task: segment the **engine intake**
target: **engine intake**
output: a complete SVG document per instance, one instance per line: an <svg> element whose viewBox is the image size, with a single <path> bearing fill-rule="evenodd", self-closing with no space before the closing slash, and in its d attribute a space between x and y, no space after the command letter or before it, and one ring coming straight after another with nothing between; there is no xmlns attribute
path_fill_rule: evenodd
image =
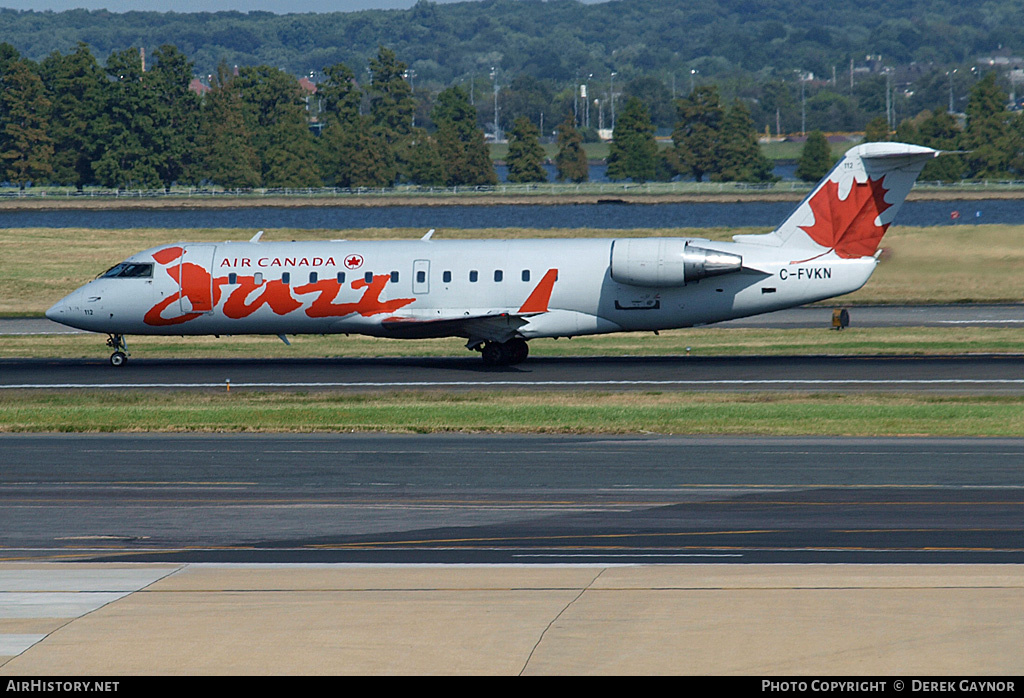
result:
<svg viewBox="0 0 1024 698"><path fill-rule="evenodd" d="M638 238L634 239L618 239L613 242L611 257L611 278L619 283L645 287L661 287L682 286L701 279L740 271L742 264L742 256L695 246L686 241L672 238Z"/></svg>

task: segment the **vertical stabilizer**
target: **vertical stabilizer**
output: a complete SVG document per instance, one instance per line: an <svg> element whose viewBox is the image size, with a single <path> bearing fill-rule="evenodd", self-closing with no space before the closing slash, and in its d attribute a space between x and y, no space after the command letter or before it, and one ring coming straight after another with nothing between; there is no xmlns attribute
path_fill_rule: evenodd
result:
<svg viewBox="0 0 1024 698"><path fill-rule="evenodd" d="M898 143L879 142L865 144L852 148L775 231L766 235L736 235L735 241L806 250L809 259L833 252L841 258L857 258L875 254L881 240L927 161L940 153L927 147Z"/></svg>

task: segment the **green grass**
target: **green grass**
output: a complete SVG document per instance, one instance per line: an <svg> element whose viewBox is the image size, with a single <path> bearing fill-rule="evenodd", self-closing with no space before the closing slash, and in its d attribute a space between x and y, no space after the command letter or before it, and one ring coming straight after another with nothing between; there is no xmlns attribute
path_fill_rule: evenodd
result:
<svg viewBox="0 0 1024 698"><path fill-rule="evenodd" d="M366 431L412 432L646 433L675 434L1010 436L1024 436L1024 397L793 394L599 393L476 392L461 394L429 393L359 394L337 393L297 394L210 390L190 392L6 392L0 406L0 432L110 432L114 431L231 432L333 432Z"/></svg>
<svg viewBox="0 0 1024 698"><path fill-rule="evenodd" d="M545 339L530 342L532 357L643 356L836 355L928 355L1024 352L1024 328L1008 327L937 328L933 327L890 328L851 328L838 332L827 328L828 314L820 329L759 329L710 327L652 333L627 333L557 340ZM291 347L272 336L128 337L129 349L136 358L341 358L475 356L464 350L462 339L396 340L338 335L301 335L290 337ZM104 359L109 355L104 336L95 334L5 336L0 344L0 358L85 358ZM855 325L858 312L854 309L850 312Z"/></svg>

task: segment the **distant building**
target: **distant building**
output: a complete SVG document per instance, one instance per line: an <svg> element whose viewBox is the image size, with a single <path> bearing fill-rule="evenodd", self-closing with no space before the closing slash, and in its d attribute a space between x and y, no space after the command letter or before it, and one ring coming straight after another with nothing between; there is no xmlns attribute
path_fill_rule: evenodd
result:
<svg viewBox="0 0 1024 698"><path fill-rule="evenodd" d="M188 89L201 97L211 91L210 87L202 82L199 78L193 78L189 84Z"/></svg>

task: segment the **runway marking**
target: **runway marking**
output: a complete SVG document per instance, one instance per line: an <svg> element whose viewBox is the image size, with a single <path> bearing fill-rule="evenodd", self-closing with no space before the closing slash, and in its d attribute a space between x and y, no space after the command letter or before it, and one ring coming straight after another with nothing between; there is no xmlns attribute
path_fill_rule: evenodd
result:
<svg viewBox="0 0 1024 698"><path fill-rule="evenodd" d="M673 553L657 554L632 554L628 553L616 554L609 553L599 554L514 554L513 558L554 558L558 559L573 558L597 558L601 559L616 558L628 558L632 559L637 558L742 558L744 554L724 554L702 553L678 554Z"/></svg>
<svg viewBox="0 0 1024 698"><path fill-rule="evenodd" d="M470 387L516 387L618 386L736 386L781 385L787 386L912 385L1024 385L1024 379L995 378L983 379L742 379L700 380L613 380L549 381L508 380L504 381L430 381L382 382L231 382L232 388L391 388ZM0 386L4 389L70 389L93 388L99 389L184 388L225 388L226 382L211 383L85 383L13 384Z"/></svg>
<svg viewBox="0 0 1024 698"><path fill-rule="evenodd" d="M1024 319L992 319L986 320L982 319L980 320L944 320L934 321L940 324L1019 324L1024 323Z"/></svg>

